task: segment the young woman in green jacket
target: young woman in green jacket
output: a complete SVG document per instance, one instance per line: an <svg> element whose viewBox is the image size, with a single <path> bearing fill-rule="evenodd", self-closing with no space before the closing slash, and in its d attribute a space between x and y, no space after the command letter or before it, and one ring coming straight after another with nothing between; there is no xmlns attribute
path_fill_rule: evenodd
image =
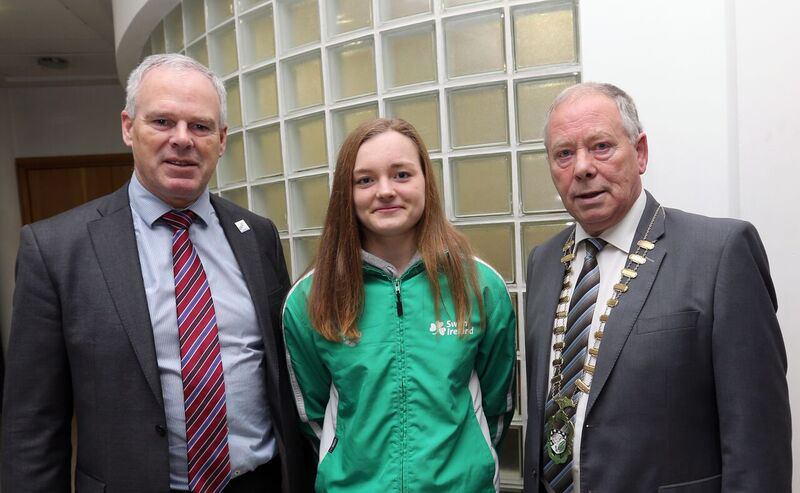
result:
<svg viewBox="0 0 800 493"><path fill-rule="evenodd" d="M289 369L299 414L320 455L315 489L320 492L374 493L379 492L494 492L499 490L499 465L496 451L513 414L512 386L515 361L515 315L503 278L488 265L473 257L465 238L448 223L442 210L427 149L413 126L402 120L375 119L360 126L347 137L338 157L331 196L319 249L313 268L291 289L283 310L284 335Z"/></svg>

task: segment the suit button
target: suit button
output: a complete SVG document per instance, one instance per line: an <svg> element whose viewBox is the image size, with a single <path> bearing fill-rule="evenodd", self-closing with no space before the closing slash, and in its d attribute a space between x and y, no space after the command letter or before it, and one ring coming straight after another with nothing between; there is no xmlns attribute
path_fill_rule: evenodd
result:
<svg viewBox="0 0 800 493"><path fill-rule="evenodd" d="M155 424L155 429L159 436L163 436L162 437L166 435L166 429L163 425L159 424L157 424L156 426Z"/></svg>

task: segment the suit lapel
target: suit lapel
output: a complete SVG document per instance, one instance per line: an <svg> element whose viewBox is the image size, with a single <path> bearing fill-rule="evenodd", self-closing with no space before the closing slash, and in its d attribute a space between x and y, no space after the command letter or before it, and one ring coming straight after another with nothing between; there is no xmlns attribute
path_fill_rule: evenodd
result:
<svg viewBox="0 0 800 493"><path fill-rule="evenodd" d="M146 379L158 403L163 406L163 399L156 357L153 333L142 276L128 195L127 184L108 197L98 208L101 217L87 224L94 251L116 310Z"/></svg>
<svg viewBox="0 0 800 493"><path fill-rule="evenodd" d="M236 225L237 221L243 220L242 216L236 214L236 210L223 200L211 194L211 203L217 213L223 230L236 259L249 291L256 313L264 344L266 359L269 366L269 378L275 379L273 383L277 386L278 364L277 353L269 309L270 303L267 297L270 291L267 287L264 275L266 271L263 266L263 254L260 250L254 229L241 232Z"/></svg>
<svg viewBox="0 0 800 493"><path fill-rule="evenodd" d="M611 311L600 349L586 410L587 417L608 379L626 342L652 287L666 252L657 242L665 232L665 216L662 208L653 224L647 239L656 242L656 247L647 254L647 262L639 267L637 277L630 282L629 291L622 296L618 306ZM649 192L647 196L647 202L630 249L631 253L636 250L636 242L645 236L649 224L659 205Z"/></svg>

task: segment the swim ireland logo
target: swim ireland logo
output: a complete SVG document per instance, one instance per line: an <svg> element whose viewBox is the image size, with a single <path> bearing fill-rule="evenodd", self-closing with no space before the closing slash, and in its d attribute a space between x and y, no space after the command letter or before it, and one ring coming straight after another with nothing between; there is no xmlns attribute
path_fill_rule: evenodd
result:
<svg viewBox="0 0 800 493"><path fill-rule="evenodd" d="M442 336L449 335L458 336L458 325L456 321L448 320L444 322L437 321L430 324L429 331L432 335L438 335ZM465 322L464 335L472 335L474 332L474 327L470 327L466 328L467 322Z"/></svg>

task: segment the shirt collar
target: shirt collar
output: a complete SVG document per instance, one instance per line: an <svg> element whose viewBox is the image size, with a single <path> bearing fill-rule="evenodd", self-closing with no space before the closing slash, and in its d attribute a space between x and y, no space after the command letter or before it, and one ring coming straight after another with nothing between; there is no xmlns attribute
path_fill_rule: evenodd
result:
<svg viewBox="0 0 800 493"><path fill-rule="evenodd" d="M633 205L620 222L600 234L599 237L623 252L630 253L629 250L646 205L646 195L643 188ZM577 246L582 240L591 237L582 227L579 223L576 223L575 240Z"/></svg>
<svg viewBox="0 0 800 493"><path fill-rule="evenodd" d="M167 204L153 194L143 186L134 171L131 178L128 192L131 207L148 226L152 229L154 223L166 212L173 210L171 206ZM206 188L198 199L183 210L191 209L201 221L206 224L210 223L211 217L214 213L213 207L211 206L209 193Z"/></svg>
<svg viewBox="0 0 800 493"><path fill-rule="evenodd" d="M393 265L385 260L362 249L361 254L362 261L383 271L395 278L399 277L412 266L417 262L421 260L421 254L417 251L409 262L405 269L401 272L396 269Z"/></svg>

